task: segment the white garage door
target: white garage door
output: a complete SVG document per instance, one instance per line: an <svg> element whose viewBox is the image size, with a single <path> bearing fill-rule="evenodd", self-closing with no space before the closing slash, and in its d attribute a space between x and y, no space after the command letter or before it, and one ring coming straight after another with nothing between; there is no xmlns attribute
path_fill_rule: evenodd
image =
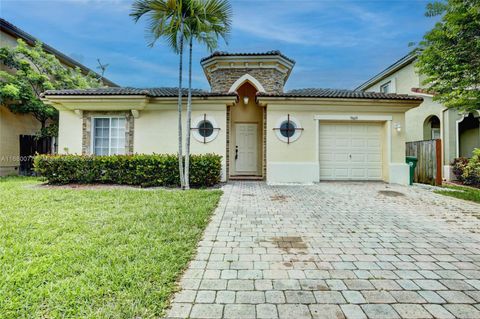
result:
<svg viewBox="0 0 480 319"><path fill-rule="evenodd" d="M382 180L382 125L379 123L331 123L320 120L319 138L320 180Z"/></svg>

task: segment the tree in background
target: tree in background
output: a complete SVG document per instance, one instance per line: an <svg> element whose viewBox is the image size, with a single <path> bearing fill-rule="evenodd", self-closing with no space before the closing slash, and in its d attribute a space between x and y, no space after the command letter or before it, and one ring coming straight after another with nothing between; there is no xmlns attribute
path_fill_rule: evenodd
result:
<svg viewBox="0 0 480 319"><path fill-rule="evenodd" d="M467 112L480 109L480 0L449 0L430 3L427 7L426 16L430 17L442 15L441 19L432 30L427 33L417 49L419 55L416 65L420 74L426 77L422 83L427 86L429 90L435 94L434 99L448 107L455 108L463 112Z"/></svg>
<svg viewBox="0 0 480 319"><path fill-rule="evenodd" d="M41 131L37 134L41 137L57 135L58 112L55 108L42 102L41 95L45 90L62 89L79 89L101 87L102 83L92 74L84 75L79 68L69 68L61 64L55 56L44 51L41 42L36 42L32 48L23 41L19 38L17 47L12 48L4 47L0 48L0 62L7 68L0 70L0 104L5 105L14 113L31 114L41 123Z"/></svg>
<svg viewBox="0 0 480 319"><path fill-rule="evenodd" d="M217 47L219 37L223 38L225 41L231 30L231 23L232 11L231 6L228 0L195 0L190 4L193 6L192 15L186 21L186 37L189 42L188 96L187 104L186 137L185 168L185 189L189 189L190 149L191 131L192 95L192 64L193 40L205 45L211 52Z"/></svg>

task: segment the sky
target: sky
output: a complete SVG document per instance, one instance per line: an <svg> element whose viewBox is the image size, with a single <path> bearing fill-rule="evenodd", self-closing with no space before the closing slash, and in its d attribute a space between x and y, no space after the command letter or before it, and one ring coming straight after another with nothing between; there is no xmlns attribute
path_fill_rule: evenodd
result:
<svg viewBox="0 0 480 319"><path fill-rule="evenodd" d="M233 25L228 44L221 43L218 50L233 52L263 52L276 49L297 62L286 85L286 89L314 87L353 89L409 52L409 43L420 41L425 33L434 26L435 20L424 16L427 1L414 0L356 1L336 0L231 0L233 11ZM143 19L135 24L129 15L132 0L0 0L0 16L27 32L92 69L97 70L97 59L108 66L105 76L121 86L140 87L178 86L178 58L164 42L160 41L152 48L148 46L145 29L146 23ZM209 90L209 86L200 64L200 59L210 53L198 44L194 49L193 87Z"/></svg>

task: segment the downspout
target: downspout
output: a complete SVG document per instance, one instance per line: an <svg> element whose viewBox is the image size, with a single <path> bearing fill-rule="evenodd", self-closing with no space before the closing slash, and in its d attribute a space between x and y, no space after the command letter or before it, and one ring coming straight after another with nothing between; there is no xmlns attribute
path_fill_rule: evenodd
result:
<svg viewBox="0 0 480 319"><path fill-rule="evenodd" d="M442 180L447 180L446 176L447 174L449 178L451 173L445 174L445 166L449 166L450 165L446 165L445 146L445 135L446 137L445 130L446 126L445 113L448 109L449 108L445 108L442 110L441 129L441 142L442 162Z"/></svg>

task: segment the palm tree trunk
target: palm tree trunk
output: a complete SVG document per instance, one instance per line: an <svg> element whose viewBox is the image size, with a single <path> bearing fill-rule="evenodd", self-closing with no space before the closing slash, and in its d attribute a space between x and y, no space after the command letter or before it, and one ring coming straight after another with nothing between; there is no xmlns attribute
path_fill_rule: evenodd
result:
<svg viewBox="0 0 480 319"><path fill-rule="evenodd" d="M193 42L193 36L190 36L189 43L189 72L188 89L187 112L186 144L185 163L185 189L190 189L189 182L189 175L190 153L191 129L191 124L192 102L192 64Z"/></svg>
<svg viewBox="0 0 480 319"><path fill-rule="evenodd" d="M184 31L184 22L182 17L180 28L180 36L179 55L180 59L179 64L179 76L178 99L178 155L179 169L180 185L183 190L185 183L184 176L183 159L182 142L183 144L182 137L183 133L182 128L182 84L183 62L183 53Z"/></svg>

